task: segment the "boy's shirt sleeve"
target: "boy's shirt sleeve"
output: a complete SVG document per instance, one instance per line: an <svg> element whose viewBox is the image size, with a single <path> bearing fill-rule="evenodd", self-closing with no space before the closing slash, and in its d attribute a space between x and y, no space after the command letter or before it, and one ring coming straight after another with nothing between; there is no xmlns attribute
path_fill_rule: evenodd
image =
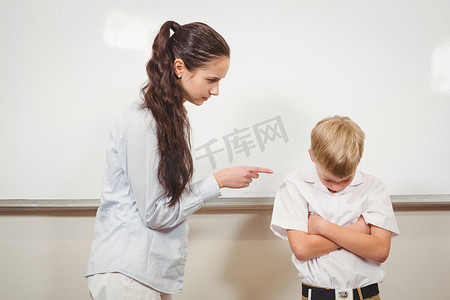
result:
<svg viewBox="0 0 450 300"><path fill-rule="evenodd" d="M288 175L278 191L274 201L273 213L270 228L274 234L287 241L286 229L300 230L301 231L308 232L308 203L303 197L300 191L301 183L296 179Z"/></svg>
<svg viewBox="0 0 450 300"><path fill-rule="evenodd" d="M399 234L399 230L393 209L392 204L388 190L386 186L379 180L374 186L367 200L367 209L363 212L363 216L367 224L371 224L390 231L394 237Z"/></svg>

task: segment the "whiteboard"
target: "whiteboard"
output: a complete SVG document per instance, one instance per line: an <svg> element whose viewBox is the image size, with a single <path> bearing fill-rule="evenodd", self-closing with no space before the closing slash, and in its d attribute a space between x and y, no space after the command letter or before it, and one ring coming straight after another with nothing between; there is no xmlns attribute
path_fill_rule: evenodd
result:
<svg viewBox="0 0 450 300"><path fill-rule="evenodd" d="M450 1L349 1L264 0L254 1L98 1L72 0L0 1L0 142L0 199L99 199L105 163L105 153L108 131L123 110L139 97L140 88L146 79L145 65L150 55L151 43L163 22L170 19L182 24L199 21L209 24L226 38L231 48L231 66L228 75L221 83L219 96L212 98L202 107L187 106L193 130L192 145L195 163L195 178L200 178L223 168L236 165L252 165L273 168L274 175L263 175L248 188L240 190L223 189L223 197L273 197L286 174L312 166L308 154L310 130L321 118L337 114L349 116L361 126L367 137L360 169L381 178L395 195L434 194L450 194Z"/></svg>

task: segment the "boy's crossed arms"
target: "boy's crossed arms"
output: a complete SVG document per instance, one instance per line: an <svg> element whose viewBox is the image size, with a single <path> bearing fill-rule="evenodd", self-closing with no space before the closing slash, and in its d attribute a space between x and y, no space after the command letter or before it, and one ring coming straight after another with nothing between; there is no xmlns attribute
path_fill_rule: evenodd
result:
<svg viewBox="0 0 450 300"><path fill-rule="evenodd" d="M310 214L308 218L308 233L298 230L287 229L286 232L292 252L298 260L304 261L327 254L338 249L343 248L361 257L380 263L384 262L389 255L391 242L391 232L376 226L366 223L364 219L361 215L356 223L346 226L341 226L333 223L316 214Z"/></svg>

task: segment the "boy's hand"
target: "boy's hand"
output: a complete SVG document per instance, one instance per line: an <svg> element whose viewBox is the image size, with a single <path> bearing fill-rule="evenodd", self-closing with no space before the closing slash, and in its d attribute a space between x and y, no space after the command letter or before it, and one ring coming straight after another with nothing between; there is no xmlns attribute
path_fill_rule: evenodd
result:
<svg viewBox="0 0 450 300"><path fill-rule="evenodd" d="M328 223L331 223L319 215L314 214L310 214L308 220L308 233L310 234L323 235L323 233ZM346 226L348 228L355 231L366 234L371 234L371 229L370 225L366 224L365 220L364 220L363 216L360 216L356 222L350 225Z"/></svg>
<svg viewBox="0 0 450 300"><path fill-rule="evenodd" d="M323 235L321 233L324 228L328 222L328 221L323 218L319 215L315 214L310 214L308 218L308 234L321 235Z"/></svg>
<svg viewBox="0 0 450 300"><path fill-rule="evenodd" d="M360 216L356 222L352 224L347 226L350 229L366 234L371 234L371 226L367 224L366 224L365 220L363 216Z"/></svg>

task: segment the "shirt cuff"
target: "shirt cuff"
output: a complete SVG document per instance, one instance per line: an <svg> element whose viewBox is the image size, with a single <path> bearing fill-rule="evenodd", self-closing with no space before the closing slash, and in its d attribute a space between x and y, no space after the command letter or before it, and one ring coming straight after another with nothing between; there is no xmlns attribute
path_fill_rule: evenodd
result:
<svg viewBox="0 0 450 300"><path fill-rule="evenodd" d="M275 235L285 240L288 240L287 234L286 230L289 229L302 231L308 233L308 229L307 225L305 225L299 222L282 222L272 221L270 227L270 228Z"/></svg>
<svg viewBox="0 0 450 300"><path fill-rule="evenodd" d="M200 192L204 202L206 202L210 200L218 198L221 194L219 186L213 174L210 175L197 182L197 186Z"/></svg>
<svg viewBox="0 0 450 300"><path fill-rule="evenodd" d="M390 231L392 235L392 237L396 236L400 234L397 224L383 217L376 216L372 214L364 213L363 212L363 216L366 223L374 225L384 229Z"/></svg>

